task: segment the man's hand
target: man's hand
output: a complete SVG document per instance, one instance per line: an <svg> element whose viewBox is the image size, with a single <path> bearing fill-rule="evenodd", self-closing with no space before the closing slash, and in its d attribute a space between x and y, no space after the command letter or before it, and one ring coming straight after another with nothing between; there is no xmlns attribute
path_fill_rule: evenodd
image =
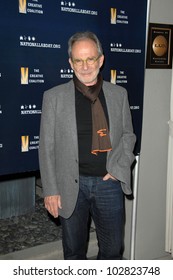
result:
<svg viewBox="0 0 173 280"><path fill-rule="evenodd" d="M110 179L114 180L116 180L118 179L114 177L108 173L103 177L104 182L105 181Z"/></svg>
<svg viewBox="0 0 173 280"><path fill-rule="evenodd" d="M58 209L62 209L61 202L61 196L59 195L55 195L53 196L46 196L44 199L45 207L51 215L55 218L57 218L59 214Z"/></svg>

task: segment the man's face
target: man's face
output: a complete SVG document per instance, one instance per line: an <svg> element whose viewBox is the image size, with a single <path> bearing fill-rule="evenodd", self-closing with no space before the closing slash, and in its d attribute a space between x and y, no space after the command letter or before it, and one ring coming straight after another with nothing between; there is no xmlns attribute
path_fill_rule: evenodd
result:
<svg viewBox="0 0 173 280"><path fill-rule="evenodd" d="M75 42L73 45L72 50L72 58L69 58L69 62L77 77L81 82L87 86L89 86L94 85L97 81L97 77L100 69L103 64L104 59L103 55L99 57L99 56L96 44L91 40L89 39L83 39L83 40Z"/></svg>

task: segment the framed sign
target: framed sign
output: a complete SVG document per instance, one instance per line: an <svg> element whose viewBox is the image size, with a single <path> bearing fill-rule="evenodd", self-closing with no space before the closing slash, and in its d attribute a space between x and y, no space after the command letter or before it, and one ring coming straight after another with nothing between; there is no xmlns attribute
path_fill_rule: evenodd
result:
<svg viewBox="0 0 173 280"><path fill-rule="evenodd" d="M172 67L172 39L173 41L172 35L173 29L173 25L157 24L150 23L149 26L148 38L147 55L146 68L157 68L164 69L162 68L171 69Z"/></svg>

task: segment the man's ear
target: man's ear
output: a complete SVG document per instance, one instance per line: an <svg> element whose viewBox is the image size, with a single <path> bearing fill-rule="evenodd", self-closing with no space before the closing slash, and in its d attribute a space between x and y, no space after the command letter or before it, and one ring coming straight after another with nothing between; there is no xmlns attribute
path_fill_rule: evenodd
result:
<svg viewBox="0 0 173 280"><path fill-rule="evenodd" d="M73 67L73 63L70 57L69 59L69 63L72 69L73 70L74 70Z"/></svg>
<svg viewBox="0 0 173 280"><path fill-rule="evenodd" d="M99 59L99 67L101 68L104 62L104 55L102 55Z"/></svg>

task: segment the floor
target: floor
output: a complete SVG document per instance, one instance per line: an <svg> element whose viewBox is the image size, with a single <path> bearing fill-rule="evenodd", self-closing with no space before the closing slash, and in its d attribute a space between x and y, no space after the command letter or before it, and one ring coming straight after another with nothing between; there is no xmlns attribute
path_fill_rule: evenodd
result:
<svg viewBox="0 0 173 280"><path fill-rule="evenodd" d="M63 260L63 255L61 239L57 241L51 242L41 245L36 246L26 249L17 251L3 255L0 255L0 260ZM90 239L88 251L88 259L89 259L93 260L97 254L97 243L96 239L95 232L91 232L90 235ZM164 257L158 258L156 259L159 260L173 260L170 254L166 253Z"/></svg>
<svg viewBox="0 0 173 280"><path fill-rule="evenodd" d="M61 226L58 226L58 231L56 222L52 221L46 212L43 203L42 194L37 190L36 210L33 214L29 215L25 215L21 217L9 219L4 221L0 220L0 260L63 260L63 255L61 235ZM96 259L97 251L97 243L95 231L92 227L90 234L90 238L88 250L88 259ZM157 258L157 260L173 260L171 254L165 253L163 257Z"/></svg>
<svg viewBox="0 0 173 280"><path fill-rule="evenodd" d="M14 252L19 251L40 245L57 241L62 239L62 231L59 219L55 219L50 215L49 215L44 206L43 198L37 195L36 194L35 205L33 210L28 213L18 216L16 216L4 219L0 219L0 255L3 255Z"/></svg>

